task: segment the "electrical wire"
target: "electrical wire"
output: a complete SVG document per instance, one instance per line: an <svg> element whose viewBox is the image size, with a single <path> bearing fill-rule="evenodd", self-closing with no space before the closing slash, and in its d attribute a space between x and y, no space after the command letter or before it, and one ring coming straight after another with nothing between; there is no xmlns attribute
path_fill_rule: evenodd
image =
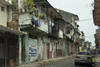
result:
<svg viewBox="0 0 100 67"><path fill-rule="evenodd" d="M90 19L80 20L76 22L84 21L93 20L93 18Z"/></svg>

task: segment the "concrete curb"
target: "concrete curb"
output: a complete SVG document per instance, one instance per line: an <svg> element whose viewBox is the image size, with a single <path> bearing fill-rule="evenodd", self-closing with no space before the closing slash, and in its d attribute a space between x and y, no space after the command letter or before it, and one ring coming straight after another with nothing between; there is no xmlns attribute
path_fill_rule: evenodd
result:
<svg viewBox="0 0 100 67"><path fill-rule="evenodd" d="M74 54L73 56L61 57L52 59L39 61L31 63L25 64L23 64L15 67L40 67L51 64L57 62L61 60L67 59L75 56Z"/></svg>
<svg viewBox="0 0 100 67"><path fill-rule="evenodd" d="M50 62L51 61L47 62L40 62L39 65L41 65L36 67L41 67L47 65L57 62L61 60L67 59L75 56L71 56L69 57L64 57L60 59L54 60L53 60Z"/></svg>

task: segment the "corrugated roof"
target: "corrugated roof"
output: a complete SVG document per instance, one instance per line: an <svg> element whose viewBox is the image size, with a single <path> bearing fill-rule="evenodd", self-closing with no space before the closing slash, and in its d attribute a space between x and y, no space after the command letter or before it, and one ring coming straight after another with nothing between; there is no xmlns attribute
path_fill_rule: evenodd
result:
<svg viewBox="0 0 100 67"><path fill-rule="evenodd" d="M78 21L79 19L77 15L76 15L63 10L56 8L57 12L59 12L64 20L67 22L70 22L68 23L72 22L72 16L76 16Z"/></svg>

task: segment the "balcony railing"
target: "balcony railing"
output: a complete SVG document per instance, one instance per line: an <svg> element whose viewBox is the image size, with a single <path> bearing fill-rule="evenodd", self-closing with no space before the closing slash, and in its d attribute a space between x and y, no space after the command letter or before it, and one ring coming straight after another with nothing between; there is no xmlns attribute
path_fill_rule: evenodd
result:
<svg viewBox="0 0 100 67"><path fill-rule="evenodd" d="M49 26L49 33L53 34L54 35L58 36L58 30L54 28L50 25Z"/></svg>
<svg viewBox="0 0 100 67"><path fill-rule="evenodd" d="M71 36L71 39L74 40L74 38L75 37Z"/></svg>

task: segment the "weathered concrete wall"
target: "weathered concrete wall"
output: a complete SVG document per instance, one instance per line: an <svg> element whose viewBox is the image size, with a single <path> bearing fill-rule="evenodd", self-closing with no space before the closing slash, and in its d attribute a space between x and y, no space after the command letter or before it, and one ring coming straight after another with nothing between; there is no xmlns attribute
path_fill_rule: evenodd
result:
<svg viewBox="0 0 100 67"><path fill-rule="evenodd" d="M25 52L24 50L25 54L25 60L27 64L29 61L29 42L28 37L29 39L29 34L26 34L23 40L23 45L26 46L22 48L25 48Z"/></svg>
<svg viewBox="0 0 100 67"><path fill-rule="evenodd" d="M37 60L38 56L37 53L38 55L37 50L38 50L37 47L38 43L37 45L37 39L35 39L29 38L29 55L28 53L29 57L29 62L33 62L33 61Z"/></svg>
<svg viewBox="0 0 100 67"><path fill-rule="evenodd" d="M18 30L18 11L16 10L12 10L9 6L8 13L8 17L7 26L13 29Z"/></svg>
<svg viewBox="0 0 100 67"><path fill-rule="evenodd" d="M31 17L29 13L23 13L25 14L20 14L19 17L19 25L23 25L32 24L31 21Z"/></svg>
<svg viewBox="0 0 100 67"><path fill-rule="evenodd" d="M45 41L43 44L43 59L46 60L47 58L47 43Z"/></svg>
<svg viewBox="0 0 100 67"><path fill-rule="evenodd" d="M38 60L43 60L43 48L44 50L43 44L44 46L42 38L39 36L38 39L38 48L39 46L38 52L39 50L38 55Z"/></svg>

